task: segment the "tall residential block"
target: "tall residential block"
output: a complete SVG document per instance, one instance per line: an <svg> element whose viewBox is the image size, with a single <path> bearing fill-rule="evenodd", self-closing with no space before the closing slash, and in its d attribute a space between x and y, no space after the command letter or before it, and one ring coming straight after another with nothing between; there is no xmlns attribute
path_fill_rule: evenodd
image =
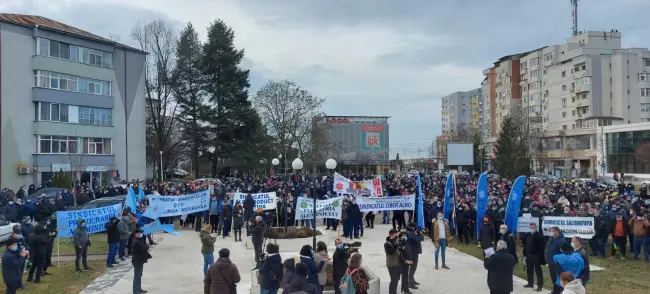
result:
<svg viewBox="0 0 650 294"><path fill-rule="evenodd" d="M97 185L118 180L145 179L145 69L146 53L139 50L53 20L38 16L0 13L0 119L1 125L0 148L0 179L3 187L16 189L23 185L46 183L53 177L54 172L62 171L71 173L81 182Z"/></svg>
<svg viewBox="0 0 650 294"><path fill-rule="evenodd" d="M442 107L441 111L442 123L442 132L446 135L453 135L454 132L461 130L474 130L479 131L482 123L482 92L481 88L473 89L474 90L456 92L441 98L441 103Z"/></svg>

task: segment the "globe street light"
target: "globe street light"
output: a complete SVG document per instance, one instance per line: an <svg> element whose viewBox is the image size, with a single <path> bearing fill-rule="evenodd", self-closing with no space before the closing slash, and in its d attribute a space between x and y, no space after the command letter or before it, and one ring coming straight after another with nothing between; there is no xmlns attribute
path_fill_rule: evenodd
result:
<svg viewBox="0 0 650 294"><path fill-rule="evenodd" d="M303 167L303 163L301 159L300 158L296 158L292 163L292 168L295 170L301 170Z"/></svg>
<svg viewBox="0 0 650 294"><path fill-rule="evenodd" d="M337 165L337 162L333 159L329 158L325 163L326 168L331 172L335 172L334 171ZM339 226L342 224L337 220ZM329 223L328 226L329 228Z"/></svg>
<svg viewBox="0 0 650 294"><path fill-rule="evenodd" d="M276 166L280 164L278 163L280 163L278 158L273 158L271 162L273 166Z"/></svg>
<svg viewBox="0 0 650 294"><path fill-rule="evenodd" d="M297 170L301 170L303 167L303 163L301 159L297 158L292 162L292 168L294 169L294 173ZM287 216L288 218L287 210L286 208L284 212L285 226L285 234L287 231L288 225ZM291 193L289 189L287 184L287 193ZM285 170L285 182L286 180L286 168ZM287 195L287 199L288 197L290 195ZM285 159L286 161L286 157L285 155Z"/></svg>

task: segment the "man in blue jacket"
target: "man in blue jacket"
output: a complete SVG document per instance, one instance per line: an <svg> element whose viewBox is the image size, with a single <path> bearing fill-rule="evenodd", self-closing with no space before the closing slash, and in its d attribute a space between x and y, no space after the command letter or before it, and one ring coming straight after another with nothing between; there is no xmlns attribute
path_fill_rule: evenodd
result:
<svg viewBox="0 0 650 294"><path fill-rule="evenodd" d="M561 253L553 256L554 266L556 267L555 271L556 273L571 272L574 277L578 277L584 268L584 261L579 253L575 253L571 245L565 242L561 248ZM554 294L555 292L556 286L560 288L560 292L563 288L558 274L557 276L551 276L551 278L555 280L554 285ZM557 294L562 293L557 291Z"/></svg>
<svg viewBox="0 0 650 294"><path fill-rule="evenodd" d="M3 281L6 286L6 293L10 293L14 294L20 286L20 282L22 275L23 271L22 269L21 258L25 258L27 254L25 251L21 251L18 245L18 239L14 238L10 238L10 239L7 243L7 250L3 253L2 258L2 266L1 264Z"/></svg>
<svg viewBox="0 0 650 294"><path fill-rule="evenodd" d="M551 227L551 231L554 235L550 238L546 248L545 260L548 265L549 272L549 276L554 280L559 276L559 272L557 272L557 268L554 261L553 257L556 255L561 253L561 248L565 245L569 245L558 227L554 226L555 227ZM562 291L562 287L558 284L554 282L553 290L552 294L560 294Z"/></svg>

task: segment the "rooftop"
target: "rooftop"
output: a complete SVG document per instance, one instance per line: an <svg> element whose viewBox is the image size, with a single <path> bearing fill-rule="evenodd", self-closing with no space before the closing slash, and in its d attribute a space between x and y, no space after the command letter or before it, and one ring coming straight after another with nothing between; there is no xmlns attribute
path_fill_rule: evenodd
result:
<svg viewBox="0 0 650 294"><path fill-rule="evenodd" d="M119 48L147 54L145 52L136 48L122 44L117 42L91 33L45 17L33 15L16 14L4 13L0 13L0 22L4 22L31 28L41 28L64 34L72 35L78 37L109 44L114 45Z"/></svg>

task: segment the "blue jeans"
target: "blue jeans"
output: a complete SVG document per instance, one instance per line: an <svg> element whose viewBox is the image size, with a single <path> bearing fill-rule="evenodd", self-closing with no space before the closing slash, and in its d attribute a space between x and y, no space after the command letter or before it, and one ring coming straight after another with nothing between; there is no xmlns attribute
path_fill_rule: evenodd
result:
<svg viewBox="0 0 650 294"><path fill-rule="evenodd" d="M437 266L438 262L439 252L441 252L442 258L442 264L445 265L446 260L445 255L447 244L447 240L445 239L439 239L438 242L438 248L437 246L434 253L435 259L435 263Z"/></svg>
<svg viewBox="0 0 650 294"><path fill-rule="evenodd" d="M646 236L643 241L642 243L644 258L646 262L650 262L650 236Z"/></svg>
<svg viewBox="0 0 650 294"><path fill-rule="evenodd" d="M229 234L231 227L232 219L228 218L223 220L223 236L229 236Z"/></svg>
<svg viewBox="0 0 650 294"><path fill-rule="evenodd" d="M303 219L305 220L301 220L300 225L301 223L301 226L307 227L311 228L312 226L311 221L313 220L309 219Z"/></svg>
<svg viewBox="0 0 650 294"><path fill-rule="evenodd" d="M260 293L261 294L276 294L278 293L278 289L267 289L261 288Z"/></svg>
<svg viewBox="0 0 650 294"><path fill-rule="evenodd" d="M119 256L120 258L124 258L126 255L126 250L128 239L124 239L126 240L120 240L118 244L118 250Z"/></svg>
<svg viewBox="0 0 650 294"><path fill-rule="evenodd" d="M592 249L592 252L597 253L602 257L605 257L605 239L599 238L594 238L590 240L590 241Z"/></svg>
<svg viewBox="0 0 650 294"><path fill-rule="evenodd" d="M143 272L143 268L144 264L138 263L133 263L134 273L133 283L132 288L134 294L140 294L141 289L141 280Z"/></svg>
<svg viewBox="0 0 650 294"><path fill-rule="evenodd" d="M389 216L390 211L383 211L382 224L388 224L390 223Z"/></svg>
<svg viewBox="0 0 650 294"><path fill-rule="evenodd" d="M214 263L214 254L212 253L201 253L203 254L204 264L203 269L204 275L207 274L208 267L212 264Z"/></svg>
<svg viewBox="0 0 650 294"><path fill-rule="evenodd" d="M634 236L633 239L633 243L632 247L633 255L634 259L638 259L638 257L641 252L641 248L643 243L645 239L645 237L640 237Z"/></svg>
<svg viewBox="0 0 650 294"><path fill-rule="evenodd" d="M107 265L111 265L115 263L115 261L118 249L119 243L109 243L109 250L107 258Z"/></svg>

